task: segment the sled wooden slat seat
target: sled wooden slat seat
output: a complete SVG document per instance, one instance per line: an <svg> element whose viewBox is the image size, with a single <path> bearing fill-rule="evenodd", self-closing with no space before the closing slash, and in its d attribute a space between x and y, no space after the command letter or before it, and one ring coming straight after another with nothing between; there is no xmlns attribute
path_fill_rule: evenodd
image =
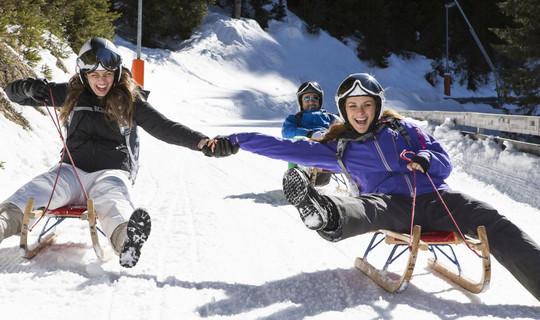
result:
<svg viewBox="0 0 540 320"><path fill-rule="evenodd" d="M475 293L481 293L489 283L491 275L491 269L489 247L484 225L477 228L479 240L466 237L465 241L455 232L449 232L441 231L421 233L420 226L414 226L411 240L410 235L386 230L380 230L375 233L363 257L356 259L355 266L389 292L404 291L411 278L416 262L418 249L433 252L433 257L428 259L428 265L445 277L469 291ZM456 255L451 245L466 244L472 248L481 252L482 268L482 275L480 281L474 281L463 275ZM384 240L378 239L379 235L384 235L385 242L393 247L382 270L372 266L367 260L368 253ZM397 280L389 277L386 272L389 265L408 250L409 258L402 276ZM451 261L456 271L442 263L438 257L437 251ZM402 251L396 254L398 247L402 247ZM447 247L450 253L443 251ZM409 242L412 243L409 249Z"/></svg>
<svg viewBox="0 0 540 320"><path fill-rule="evenodd" d="M419 249L425 251L429 250L429 245L457 244L459 244L460 240L459 235L455 232L437 231L432 232L427 232L421 233L419 243ZM386 233L385 239L386 244L408 244L410 235L387 230L382 233Z"/></svg>
<svg viewBox="0 0 540 320"><path fill-rule="evenodd" d="M78 218L82 220L88 220L87 205L76 205L72 206L61 207L56 209L51 209L46 211L43 217L50 218ZM43 213L43 209L38 209L34 210L31 210L29 214L29 219L34 219L40 217Z"/></svg>
<svg viewBox="0 0 540 320"><path fill-rule="evenodd" d="M27 203L23 218L23 222L20 240L21 256L28 259L32 258L40 251L52 243L57 236L56 231L48 232L54 227L67 218L76 218L88 221L89 229L93 248L99 260L103 261L105 258L104 252L99 243L98 234L98 230L96 224L96 217L92 198L88 199L86 205L68 206L50 210L44 212L44 208L33 209L34 199L30 198ZM54 225L48 228L46 223L39 235L37 244L32 248L28 245L29 225L30 219L34 219L42 216L47 217L47 222L51 219L59 219Z"/></svg>

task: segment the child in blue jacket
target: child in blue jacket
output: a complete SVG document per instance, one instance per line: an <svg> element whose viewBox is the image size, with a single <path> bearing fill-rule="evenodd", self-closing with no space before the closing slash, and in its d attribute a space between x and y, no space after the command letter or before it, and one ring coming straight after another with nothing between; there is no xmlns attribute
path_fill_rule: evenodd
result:
<svg viewBox="0 0 540 320"><path fill-rule="evenodd" d="M302 83L299 87L296 94L298 106L300 110L298 113L287 116L282 127L282 136L285 138L301 138L306 137L310 139L318 139L322 138L331 125L337 121L342 122L337 115L327 112L322 106L323 104L324 92L317 82L312 81ZM321 170L311 170L314 168L304 168L316 186L323 186L328 184L333 173L327 172L318 172ZM289 168L297 166L295 163L289 163Z"/></svg>
<svg viewBox="0 0 540 320"><path fill-rule="evenodd" d="M310 138L321 138L328 129L332 123L339 119L338 117L322 108L323 104L324 92L317 82L309 81L300 85L296 93L297 101L300 111L296 114L287 116L282 127L282 136L285 138L292 138L300 136L304 136Z"/></svg>

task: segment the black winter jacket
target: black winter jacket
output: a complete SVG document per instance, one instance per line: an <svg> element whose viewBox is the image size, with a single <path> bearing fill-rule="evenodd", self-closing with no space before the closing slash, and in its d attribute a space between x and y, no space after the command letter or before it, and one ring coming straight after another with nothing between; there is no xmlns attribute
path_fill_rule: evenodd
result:
<svg viewBox="0 0 540 320"><path fill-rule="evenodd" d="M138 125L157 139L194 150L198 150L198 143L206 136L179 123L168 119L144 100L139 99L135 101L134 125L131 129L120 127L115 123L106 120L98 98L88 87L81 95L67 125L66 142L75 164L79 168L87 172L92 172L105 169L121 169L130 172L133 181L138 167ZM5 91L10 100L19 104L37 107L42 105L24 95L22 88L27 80L17 80L7 85ZM56 106L62 106L66 98L67 83L49 83ZM69 157L65 156L64 162L70 163Z"/></svg>

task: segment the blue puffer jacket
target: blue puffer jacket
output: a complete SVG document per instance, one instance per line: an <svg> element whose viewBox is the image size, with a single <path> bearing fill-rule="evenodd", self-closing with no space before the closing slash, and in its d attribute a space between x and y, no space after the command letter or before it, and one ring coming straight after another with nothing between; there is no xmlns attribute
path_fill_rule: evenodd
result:
<svg viewBox="0 0 540 320"><path fill-rule="evenodd" d="M360 187L363 193L403 194L410 197L413 193L414 183L413 173L407 169L408 162L398 157L403 150L409 150L430 160L429 174L438 190L450 189L444 180L451 172L452 168L448 154L443 149L435 139L413 124L405 121L399 121L410 137L412 148L404 136L388 127L381 130L374 136L364 141L350 141L342 157L343 164L351 176ZM310 167L316 167L337 172L342 172L336 157L337 149L337 142L321 143L310 141L285 139L258 133L239 133L228 136L233 143L238 143L241 149L272 158L299 164ZM435 191L426 175L418 172L417 177L417 194L429 193Z"/></svg>
<svg viewBox="0 0 540 320"><path fill-rule="evenodd" d="M296 136L308 136L309 133L320 131L326 131L335 120L339 119L335 115L328 112L324 109L319 109L315 110L310 109L303 111L296 114L287 116L282 127L282 136L286 138L292 138Z"/></svg>

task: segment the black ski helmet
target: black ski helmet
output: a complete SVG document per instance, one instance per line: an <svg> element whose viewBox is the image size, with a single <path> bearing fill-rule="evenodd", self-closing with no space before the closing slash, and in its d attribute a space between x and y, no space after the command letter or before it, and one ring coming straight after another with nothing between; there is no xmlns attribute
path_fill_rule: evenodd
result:
<svg viewBox="0 0 540 320"><path fill-rule="evenodd" d="M376 103L376 119L380 120L385 99L385 91L376 79L372 76L366 73L356 73L348 76L339 86L335 96L335 100L337 105L340 117L348 122L347 116L344 107L346 98L356 96L369 96L374 98Z"/></svg>
<svg viewBox="0 0 540 320"><path fill-rule="evenodd" d="M300 109L301 112L302 110L302 96L307 93L316 93L319 97L319 103L322 108L323 104L323 101L324 93L322 89L318 83L313 81L308 81L310 82L305 82L300 85L298 89L296 94L297 96L297 103Z"/></svg>
<svg viewBox="0 0 540 320"><path fill-rule="evenodd" d="M79 73L80 78L83 83L87 82L86 78L81 75L84 73L89 73L98 70L105 70L115 72L115 81L117 82L120 80L122 72L122 59L116 46L110 41L106 39L97 37L89 40L81 47L77 60L76 72Z"/></svg>

